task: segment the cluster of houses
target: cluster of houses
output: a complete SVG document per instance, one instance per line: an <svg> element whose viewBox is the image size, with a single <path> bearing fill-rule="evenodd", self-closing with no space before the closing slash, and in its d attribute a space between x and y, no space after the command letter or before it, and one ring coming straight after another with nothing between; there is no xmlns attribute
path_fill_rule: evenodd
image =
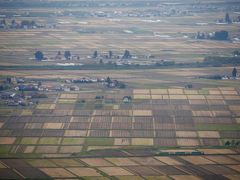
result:
<svg viewBox="0 0 240 180"><path fill-rule="evenodd" d="M56 25L54 24L47 24L43 25L38 24L33 20L23 20L19 22L18 22L15 20L11 20L11 22L7 22L5 19L1 19L3 20L0 20L0 29L30 29L47 28L56 28Z"/></svg>
<svg viewBox="0 0 240 180"><path fill-rule="evenodd" d="M30 92L35 92L40 91L38 92L51 91L79 91L80 89L79 85L76 84L78 84L100 83L104 86L110 88L125 88L125 84L117 80L113 80L108 77L106 78L94 78L86 77L73 79L69 80L65 80L65 83L59 83L51 85L42 84L42 82L37 80L27 80L23 78L9 77L8 77L1 83L6 84L7 84L11 86L12 87L5 91L7 91L11 90L23 92L27 91Z"/></svg>
<svg viewBox="0 0 240 180"><path fill-rule="evenodd" d="M125 84L117 80L113 80L108 77L106 78L88 78L84 77L84 78L69 80L66 80L66 82L71 83L71 82L74 83L102 83L105 87L112 88L125 88L126 86Z"/></svg>
<svg viewBox="0 0 240 180"><path fill-rule="evenodd" d="M46 98L48 97L44 94L40 94L36 92L27 93L29 94L25 95L24 93L20 93L8 91L6 92L1 92L0 95L1 99L5 102L6 105L11 106L30 106L34 104L38 104L38 98Z"/></svg>

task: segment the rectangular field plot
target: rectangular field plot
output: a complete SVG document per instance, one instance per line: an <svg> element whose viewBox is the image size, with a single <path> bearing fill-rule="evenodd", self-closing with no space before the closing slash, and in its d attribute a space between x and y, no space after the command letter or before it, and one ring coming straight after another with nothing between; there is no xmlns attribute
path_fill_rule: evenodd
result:
<svg viewBox="0 0 240 180"><path fill-rule="evenodd" d="M224 95L238 95L238 92L234 90L235 91L227 90L221 90L221 93Z"/></svg>
<svg viewBox="0 0 240 180"><path fill-rule="evenodd" d="M198 136L202 138L220 138L220 135L218 131L198 131Z"/></svg>
<svg viewBox="0 0 240 180"><path fill-rule="evenodd" d="M176 168L177 167L166 165L164 166L153 166L153 169L158 171L158 172L162 174L175 175L183 175L187 174L185 172L181 170Z"/></svg>
<svg viewBox="0 0 240 180"><path fill-rule="evenodd" d="M129 138L115 138L114 141L114 145L117 146L127 146L131 145L131 139Z"/></svg>
<svg viewBox="0 0 240 180"><path fill-rule="evenodd" d="M86 123L90 121L90 118L89 117L79 116L72 116L70 122L75 123Z"/></svg>
<svg viewBox="0 0 240 180"><path fill-rule="evenodd" d="M166 89L151 89L151 94L153 95L154 94L158 95L158 94L162 95L160 94L168 94L168 90Z"/></svg>
<svg viewBox="0 0 240 180"><path fill-rule="evenodd" d="M111 137L131 137L131 130L112 130L111 133Z"/></svg>
<svg viewBox="0 0 240 180"><path fill-rule="evenodd" d="M192 147L196 146L199 146L199 142L198 139L186 139L180 138L182 139L177 139L177 142L178 146L194 146Z"/></svg>
<svg viewBox="0 0 240 180"><path fill-rule="evenodd" d="M183 138L196 138L197 137L197 133L194 131L176 131L176 137Z"/></svg>
<svg viewBox="0 0 240 180"><path fill-rule="evenodd" d="M134 96L136 94L150 94L150 91L147 89L134 89L133 92Z"/></svg>
<svg viewBox="0 0 240 180"><path fill-rule="evenodd" d="M182 165L182 163L181 162L177 160L172 157L164 157L156 156L155 158L160 161L168 165Z"/></svg>
<svg viewBox="0 0 240 180"><path fill-rule="evenodd" d="M212 111L213 116L216 117L225 117L228 116L226 117L231 116L231 112L229 111Z"/></svg>
<svg viewBox="0 0 240 180"><path fill-rule="evenodd" d="M163 98L163 96L161 95L152 94L151 97L152 100L162 100Z"/></svg>
<svg viewBox="0 0 240 180"><path fill-rule="evenodd" d="M40 168L41 171L53 178L70 178L77 177L71 173L63 168Z"/></svg>
<svg viewBox="0 0 240 180"><path fill-rule="evenodd" d="M196 90L190 90L184 89L184 94L189 95L198 95L198 91Z"/></svg>
<svg viewBox="0 0 240 180"><path fill-rule="evenodd" d="M63 167L79 167L83 166L83 164L74 159L51 159L49 160L58 166Z"/></svg>
<svg viewBox="0 0 240 180"><path fill-rule="evenodd" d="M75 130L79 129L80 130L87 130L89 128L90 122L72 122L74 123L70 123L68 127L68 129Z"/></svg>
<svg viewBox="0 0 240 180"><path fill-rule="evenodd" d="M183 160L187 161L192 164L197 165L202 165L213 164L217 164L215 163L214 162L210 160L205 158L206 157L200 156L195 156L197 157L193 156L181 156L181 159L185 159Z"/></svg>
<svg viewBox="0 0 240 180"><path fill-rule="evenodd" d="M78 94L61 94L60 98L63 99L76 99L78 96Z"/></svg>
<svg viewBox="0 0 240 180"><path fill-rule="evenodd" d="M134 137L144 137L142 138L154 137L154 132L150 130L149 131L145 130L132 130L131 136Z"/></svg>
<svg viewBox="0 0 240 180"><path fill-rule="evenodd" d="M172 100L187 100L187 96L185 95L169 95L169 99Z"/></svg>
<svg viewBox="0 0 240 180"><path fill-rule="evenodd" d="M92 137L109 137L110 135L110 130L90 130L89 132L89 136Z"/></svg>
<svg viewBox="0 0 240 180"><path fill-rule="evenodd" d="M154 146L165 147L176 147L177 145L176 139L174 138L154 138Z"/></svg>
<svg viewBox="0 0 240 180"><path fill-rule="evenodd" d="M112 116L131 116L132 115L132 111L128 110L113 110L112 112Z"/></svg>
<svg viewBox="0 0 240 180"><path fill-rule="evenodd" d="M206 139L201 139L200 142L201 140L201 145L204 146L221 146L222 144L220 140L218 139L204 138Z"/></svg>
<svg viewBox="0 0 240 180"><path fill-rule="evenodd" d="M82 146L61 146L59 150L59 153L65 153L69 154L76 153L80 153L82 149Z"/></svg>
<svg viewBox="0 0 240 180"><path fill-rule="evenodd" d="M111 127L111 122L106 122L102 121L104 122L92 122L91 125L90 129L110 129Z"/></svg>
<svg viewBox="0 0 240 180"><path fill-rule="evenodd" d="M153 144L153 139L151 138L132 138L132 145L135 146L152 146Z"/></svg>
<svg viewBox="0 0 240 180"><path fill-rule="evenodd" d="M172 123L163 123L155 122L155 130L175 130L175 125Z"/></svg>
<svg viewBox="0 0 240 180"><path fill-rule="evenodd" d="M155 176L162 175L162 173L155 171L152 169L148 167L140 166L133 166L131 167L127 167L127 169L136 174L138 174L142 176Z"/></svg>
<svg viewBox="0 0 240 180"><path fill-rule="evenodd" d="M203 168L215 174L221 174L226 175L230 174L228 175L238 174L237 172L227 167L226 167L219 165L206 165L204 166L200 166Z"/></svg>
<svg viewBox="0 0 240 180"><path fill-rule="evenodd" d="M0 169L0 179L22 179L22 176L21 176L13 170L12 169L8 169L4 168L2 169Z"/></svg>
<svg viewBox="0 0 240 180"><path fill-rule="evenodd" d="M39 142L37 143L40 144L51 144L55 145L56 144L60 144L61 138L47 137L43 138L40 138Z"/></svg>
<svg viewBox="0 0 240 180"><path fill-rule="evenodd" d="M55 109L56 104L55 106L55 104L38 104L36 108L37 109L42 110L47 109L45 110L51 109L51 110Z"/></svg>
<svg viewBox="0 0 240 180"><path fill-rule="evenodd" d="M58 147L59 146L38 146L35 151L35 153L57 153Z"/></svg>
<svg viewBox="0 0 240 180"><path fill-rule="evenodd" d="M152 111L150 110L133 110L133 116L152 116Z"/></svg>
<svg viewBox="0 0 240 180"><path fill-rule="evenodd" d="M44 123L43 128L44 129L62 129L63 127L63 123Z"/></svg>
<svg viewBox="0 0 240 180"><path fill-rule="evenodd" d="M76 102L78 100L74 99L60 99L59 98L58 103L67 103L71 104Z"/></svg>
<svg viewBox="0 0 240 180"><path fill-rule="evenodd" d="M207 156L206 157L206 158L212 161L217 163L218 164L239 164L239 162L230 158L225 156L215 155L209 155Z"/></svg>
<svg viewBox="0 0 240 180"><path fill-rule="evenodd" d="M0 137L0 142L1 146L3 144L14 144L14 143L16 139L15 137Z"/></svg>
<svg viewBox="0 0 240 180"><path fill-rule="evenodd" d="M134 94L134 99L137 99L135 100L140 99L140 100L143 99L151 99L151 98L150 94Z"/></svg>
<svg viewBox="0 0 240 180"><path fill-rule="evenodd" d="M85 130L65 130L64 135L64 136L69 137L83 137L87 135L87 131Z"/></svg>
<svg viewBox="0 0 240 180"><path fill-rule="evenodd" d="M171 94L184 94L183 91L183 89L168 89L168 93Z"/></svg>
<svg viewBox="0 0 240 180"><path fill-rule="evenodd" d="M107 166L113 166L113 164L112 164L106 160L102 158L81 158L80 160L89 165L90 166L96 167Z"/></svg>
<svg viewBox="0 0 240 180"><path fill-rule="evenodd" d="M131 158L105 158L106 160L113 164L117 166L137 166L138 164L130 159Z"/></svg>
<svg viewBox="0 0 240 180"><path fill-rule="evenodd" d="M99 170L109 175L110 176L129 176L133 175L133 174L125 169L124 169L120 167L102 167L100 168L99 169Z"/></svg>
<svg viewBox="0 0 240 180"><path fill-rule="evenodd" d="M153 121L151 120L152 121L144 122L136 122L136 120L133 124L133 129L138 130L144 130L148 129L149 130L153 129Z"/></svg>
<svg viewBox="0 0 240 180"><path fill-rule="evenodd" d="M194 116L205 117L212 117L213 115L211 111L192 111L192 115Z"/></svg>
<svg viewBox="0 0 240 180"><path fill-rule="evenodd" d="M146 165L152 166L163 165L165 164L152 157L134 157L130 159L136 162L141 165L145 165L148 166Z"/></svg>
<svg viewBox="0 0 240 180"><path fill-rule="evenodd" d="M26 162L32 166L35 167L57 167L57 165L50 160L44 159L27 159Z"/></svg>
<svg viewBox="0 0 240 180"><path fill-rule="evenodd" d="M43 123L26 123L24 128L27 129L41 129L43 127Z"/></svg>
<svg viewBox="0 0 240 180"><path fill-rule="evenodd" d="M190 100L205 100L205 96L203 95L187 95L187 98Z"/></svg>

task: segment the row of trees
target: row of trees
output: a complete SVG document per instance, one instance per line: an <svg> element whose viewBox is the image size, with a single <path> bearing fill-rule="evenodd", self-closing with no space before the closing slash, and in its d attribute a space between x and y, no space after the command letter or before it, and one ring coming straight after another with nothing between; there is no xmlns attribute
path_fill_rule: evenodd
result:
<svg viewBox="0 0 240 180"><path fill-rule="evenodd" d="M36 60L40 61L45 59L44 54L42 51L36 51L34 54ZM133 56L131 55L129 50L125 50L123 55L122 58L123 59L129 59ZM64 52L64 56L66 60L70 60L72 56L71 52L68 50ZM109 59L113 58L113 53L114 52L110 51L109 50L108 55L103 56L106 58L110 58ZM94 59L98 58L99 56L98 51L94 51L92 57ZM58 50L57 56L62 56L61 52L59 51Z"/></svg>
<svg viewBox="0 0 240 180"><path fill-rule="evenodd" d="M227 40L229 39L229 35L228 31L227 31L221 30L223 31L217 31L213 33L204 33L198 32L196 36L196 39L204 39L219 40Z"/></svg>
<svg viewBox="0 0 240 180"><path fill-rule="evenodd" d="M23 20L20 22L19 23L14 20L14 19L9 23L4 19L2 20L0 20L0 27L5 28L25 28L25 27L29 28L38 27L37 23L33 20Z"/></svg>
<svg viewBox="0 0 240 180"><path fill-rule="evenodd" d="M44 54L42 51L36 51L34 55L35 55L35 59L39 61L44 60L45 59ZM64 56L66 60L70 60L71 56L72 56L70 51L65 51L64 54ZM61 56L61 52L59 51L58 50L57 56Z"/></svg>

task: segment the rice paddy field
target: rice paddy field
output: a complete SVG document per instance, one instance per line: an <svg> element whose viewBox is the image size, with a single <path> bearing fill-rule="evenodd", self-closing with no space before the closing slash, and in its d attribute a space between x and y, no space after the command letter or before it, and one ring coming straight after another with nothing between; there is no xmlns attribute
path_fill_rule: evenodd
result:
<svg viewBox="0 0 240 180"><path fill-rule="evenodd" d="M152 156L142 157L130 156L130 155L121 157L81 158L58 158L36 159L31 158L23 159L0 159L0 179L34 179L36 178L41 179L77 179L81 178L86 180L93 179L105 180L110 179L117 179L122 180L129 179L150 180L161 179L172 180L170 179L179 180L188 179L192 180L209 179L239 179L239 155L237 155L235 151L231 151L231 154L210 155L194 156L174 156L170 157L160 156Z"/></svg>
<svg viewBox="0 0 240 180"><path fill-rule="evenodd" d="M162 60L184 63L201 62L206 56L233 57L233 50L239 50L239 22L234 22L239 18L240 6L238 0L208 0L194 1L163 0L139 1L135 0L109 1L102 0L86 1L72 0L66 1L62 0L0 1L0 20L5 19L9 24L13 19L18 23L24 20L34 21L43 27L29 28L0 28L0 85L9 85L11 89L5 92L21 94L24 98L33 92L20 92L15 89L19 84L5 82L8 77L24 78L26 84L42 82L40 87L50 87L49 91L45 89L39 93L48 98L32 98L33 104L13 106L4 99L1 91L0 108L0 179L74 179L97 180L223 180L240 180L240 78L220 80L205 78L213 76L231 76L233 68L229 66L213 67L195 67L181 66L148 68L137 66L133 68L98 69L101 58L105 64L120 62L124 51L128 49L134 58L126 60L134 64L153 64ZM71 80L85 78L100 79L109 77L126 85L125 89L110 88L101 82L73 84ZM195 35L199 32L211 33L222 30L229 31L229 41L206 40L196 40ZM65 70L43 70L38 67L54 67L59 64L70 63L89 65L95 64L96 69ZM67 50L71 51L72 56L81 58L69 60L55 58L59 50L62 54ZM33 54L40 49L47 58L43 61L36 61ZM68 90L58 91L54 87L72 85L79 87L76 91ZM96 49L100 55L107 55L110 49L113 53L113 58L106 58L102 56L95 59L91 57ZM233 23L215 23L219 20L224 19L227 12L234 21ZM26 65L35 69L25 69ZM186 88L190 84L193 88Z"/></svg>
<svg viewBox="0 0 240 180"><path fill-rule="evenodd" d="M112 50L114 55L122 55L125 49L129 50L131 54L139 58L134 60L140 63L147 61L146 57L150 55L154 56L155 60L162 59L173 60L177 62L192 62L201 61L207 56L231 56L233 51L239 48L239 43L231 41L197 40L194 38L197 32L204 32L209 33L224 30L229 32L231 39L239 37L239 23L227 24L216 24L217 19L224 19L226 11L220 10L225 3L217 1L210 2L201 0L203 8L208 9L207 3L212 3L212 6L222 7L211 12L206 10L202 12L194 6L200 6L202 9L201 4L193 4L189 7L187 3L183 4L179 7L173 4L166 5L165 10L178 9L181 11L189 11L189 14L168 16L167 15L157 16L154 13L164 6L159 1L159 5L132 7L113 7L105 7L97 8L91 7L73 8L43 8L39 7L32 8L28 7L10 8L1 8L1 14L6 14L8 18L4 18L10 23L14 19L18 22L25 20L34 20L37 24L56 25L56 28L24 29L4 29L0 30L0 51L1 65L44 65L55 64L64 60L52 60L38 63L33 60L34 54L37 50L42 50L47 58L55 57L58 51L70 50L73 55L77 55L81 57L78 63L90 64L95 61L85 58L92 55L94 50L98 50L99 54L107 54L109 50ZM238 17L238 12L229 8L226 10L234 20ZM138 15L131 16L132 13L149 11L147 10L151 10L148 15L144 16ZM103 17L94 16L93 13L103 12L111 14ZM87 13L93 14L86 17L68 14L82 14ZM20 16L8 17L8 14L17 14ZM25 14L35 14L32 16Z"/></svg>
<svg viewBox="0 0 240 180"><path fill-rule="evenodd" d="M227 147L226 142L238 142L240 129L239 120L240 89L232 87L220 87L218 88L208 88L196 90L189 90L177 88L159 89L138 89L128 90L106 91L91 93L82 91L77 93L49 93L47 99L40 99L37 105L24 108L19 108L2 105L0 109L0 130L0 150L1 157L15 157L19 156L42 157L80 156L95 150L110 149L114 149L155 148L159 149L170 148L188 148L192 149L210 147ZM133 97L130 102L122 102L125 96ZM105 98L100 100L95 98L97 96L102 96Z"/></svg>

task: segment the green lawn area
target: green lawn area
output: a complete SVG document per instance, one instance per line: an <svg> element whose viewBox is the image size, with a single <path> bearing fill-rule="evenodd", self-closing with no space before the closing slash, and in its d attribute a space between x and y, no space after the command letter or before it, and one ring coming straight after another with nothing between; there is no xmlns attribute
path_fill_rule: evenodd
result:
<svg viewBox="0 0 240 180"><path fill-rule="evenodd" d="M46 137L45 138L41 138L39 142L39 144L60 144L61 138L57 138L51 137L52 138Z"/></svg>
<svg viewBox="0 0 240 180"><path fill-rule="evenodd" d="M240 130L240 125L238 124L196 124L195 126L197 130L209 130L224 131L236 131Z"/></svg>
<svg viewBox="0 0 240 180"><path fill-rule="evenodd" d="M7 154L9 151L11 147L10 145L0 145L0 154Z"/></svg>
<svg viewBox="0 0 240 180"><path fill-rule="evenodd" d="M114 143L114 138L87 138L85 142L86 145L91 146L112 146Z"/></svg>
<svg viewBox="0 0 240 180"><path fill-rule="evenodd" d="M37 144L37 142L39 138L29 137L25 137L21 139L20 144Z"/></svg>
<svg viewBox="0 0 240 180"><path fill-rule="evenodd" d="M71 145L80 144L84 144L85 138L64 138L62 142L63 145Z"/></svg>

